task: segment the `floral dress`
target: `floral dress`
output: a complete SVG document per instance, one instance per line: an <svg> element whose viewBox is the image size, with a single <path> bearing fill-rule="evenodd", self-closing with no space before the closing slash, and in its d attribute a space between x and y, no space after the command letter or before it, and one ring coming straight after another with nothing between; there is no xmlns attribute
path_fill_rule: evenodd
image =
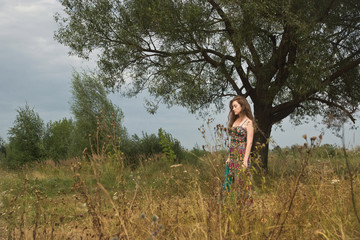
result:
<svg viewBox="0 0 360 240"><path fill-rule="evenodd" d="M247 144L246 139L247 141L247 134L246 130L242 126L249 120L245 120L240 126L232 127L229 130L229 134L231 138L229 150L230 154L230 160L228 164L226 164L225 169L226 175L224 187L230 192L230 187L232 183L236 181L242 187L247 187L251 191L251 185L249 172L245 173L243 166L242 167L246 148ZM246 176L246 182L244 182L244 177ZM247 165L250 166L250 161Z"/></svg>

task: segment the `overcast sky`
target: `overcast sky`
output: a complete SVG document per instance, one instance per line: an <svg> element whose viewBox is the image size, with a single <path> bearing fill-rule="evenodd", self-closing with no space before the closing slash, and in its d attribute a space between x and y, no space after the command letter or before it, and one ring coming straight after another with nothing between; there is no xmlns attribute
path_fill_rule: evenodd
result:
<svg viewBox="0 0 360 240"><path fill-rule="evenodd" d="M53 35L57 27L53 17L54 13L61 11L61 7L57 0L0 0L0 136L6 140L9 128L13 126L19 107L24 107L26 103L36 111L45 122L58 120L71 117L69 102L71 98L70 88L71 76L74 69L79 71L93 67L90 63L67 54L69 49L53 40ZM178 107L168 109L164 106L160 106L159 110L155 115L151 115L144 109L144 100L142 96L130 99L123 98L118 95L112 95L111 100L123 110L125 117L125 126L130 134L155 133L161 128L170 133L187 148L192 148L196 143L200 146L204 144L200 133L197 129L205 122L201 119L197 119L195 115L189 114L186 109ZM284 120L282 132L279 128L273 128L273 138L275 142L271 145L290 146L298 143L303 144L302 134L313 136L321 134L320 127L316 129L310 124L295 127ZM360 144L360 130L346 130L346 146L355 146ZM341 145L341 140L333 135L330 131L325 131L324 143ZM214 116L214 125L226 123L227 111Z"/></svg>

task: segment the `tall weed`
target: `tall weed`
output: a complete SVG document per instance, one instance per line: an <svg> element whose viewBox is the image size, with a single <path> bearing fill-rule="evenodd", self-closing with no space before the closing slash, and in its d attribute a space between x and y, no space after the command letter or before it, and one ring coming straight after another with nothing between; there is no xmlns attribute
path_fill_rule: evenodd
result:
<svg viewBox="0 0 360 240"><path fill-rule="evenodd" d="M229 192L224 191L224 163L228 153L226 149L227 140L222 126L213 127L215 144L209 141L201 154L193 154L194 160L175 163L169 161L161 154L146 158L137 168L126 167L123 163L124 156L119 149L119 139L108 133L105 141L97 141L95 136L91 136L93 147L81 158L73 159L63 165L46 164L38 164L21 172L2 171L1 184L0 223L0 239L174 239L360 239L359 225L353 203L360 201L359 155L358 150L347 151L348 167L341 159L341 150L335 157L323 155L320 138L304 138L306 144L288 149L278 149L270 154L269 171L265 173L253 168L253 187L251 191L253 202L246 201L247 197L233 190ZM346 170L351 169L351 179ZM208 130L203 127L204 134ZM60 180L67 177L66 181Z"/></svg>

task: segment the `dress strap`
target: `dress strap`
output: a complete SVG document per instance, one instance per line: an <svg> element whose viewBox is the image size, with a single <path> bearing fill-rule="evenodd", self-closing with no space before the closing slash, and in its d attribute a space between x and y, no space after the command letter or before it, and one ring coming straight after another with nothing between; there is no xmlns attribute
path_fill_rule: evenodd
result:
<svg viewBox="0 0 360 240"><path fill-rule="evenodd" d="M241 125L238 126L241 126L246 123L248 119L245 119Z"/></svg>

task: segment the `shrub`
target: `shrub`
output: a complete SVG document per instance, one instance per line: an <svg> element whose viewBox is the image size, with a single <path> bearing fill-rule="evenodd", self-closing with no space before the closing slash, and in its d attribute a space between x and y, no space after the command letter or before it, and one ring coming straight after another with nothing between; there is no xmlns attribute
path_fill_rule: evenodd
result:
<svg viewBox="0 0 360 240"><path fill-rule="evenodd" d="M9 133L9 142L8 155L6 159L7 165L12 168L22 165L28 162L40 161L43 157L43 151L42 140L44 129L44 125L42 120L37 113L26 104L24 108L20 108L17 110L18 114L14 122L14 126L10 128Z"/></svg>
<svg viewBox="0 0 360 240"><path fill-rule="evenodd" d="M159 134L148 134L143 132L141 137L135 134L131 137L122 141L121 146L121 150L125 156L125 161L127 165L131 165L136 167L139 163L142 160L161 153L164 153L169 160L177 161L179 162L183 159L184 155L184 151L179 141L171 136L171 134L167 133L163 130L159 128Z"/></svg>

